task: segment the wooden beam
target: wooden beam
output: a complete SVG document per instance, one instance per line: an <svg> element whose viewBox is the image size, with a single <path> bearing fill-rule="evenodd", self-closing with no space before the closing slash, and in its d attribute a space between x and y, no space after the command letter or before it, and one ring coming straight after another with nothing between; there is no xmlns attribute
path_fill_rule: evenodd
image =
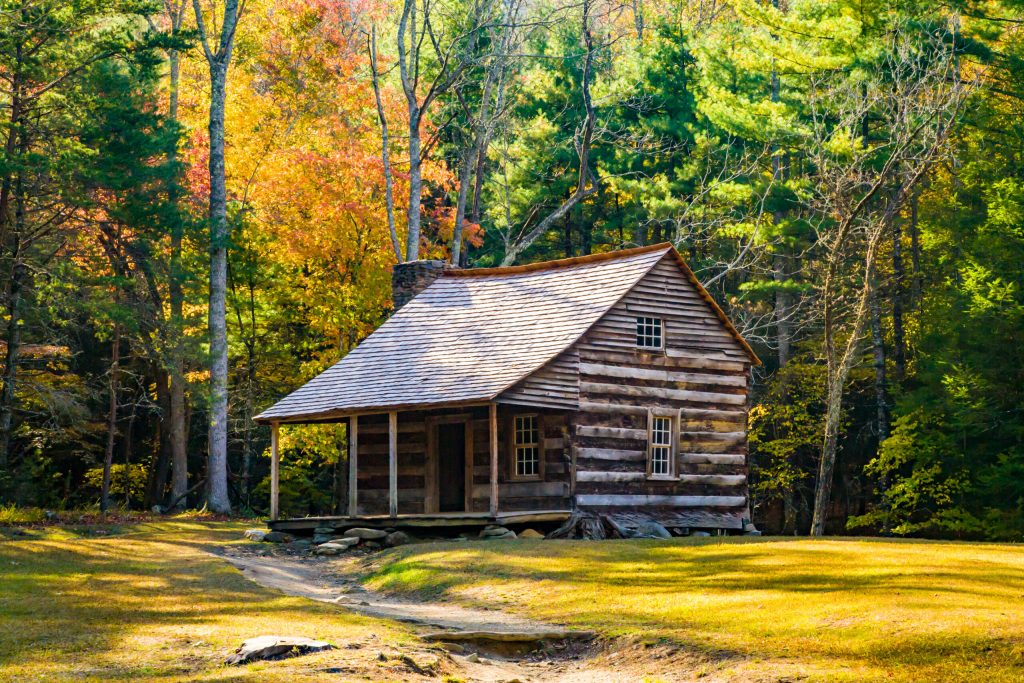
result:
<svg viewBox="0 0 1024 683"><path fill-rule="evenodd" d="M279 424L276 422L271 423L271 484L270 507L270 516L271 520L277 520L279 516Z"/></svg>
<svg viewBox="0 0 1024 683"><path fill-rule="evenodd" d="M398 453L397 444L398 429L397 426L397 412L393 411L389 414L389 516L396 517L398 513L398 491L397 484L398 480L397 463L397 457Z"/></svg>
<svg viewBox="0 0 1024 683"><path fill-rule="evenodd" d="M492 517L497 517L499 505L498 468L498 439L497 404L491 403L489 409L490 464L490 503L489 510Z"/></svg>
<svg viewBox="0 0 1024 683"><path fill-rule="evenodd" d="M745 496L700 496L646 495L613 495L577 494L576 499L577 505L589 507L628 507L654 506L677 507L736 507L746 504L747 500Z"/></svg>
<svg viewBox="0 0 1024 683"><path fill-rule="evenodd" d="M348 511L349 516L356 516L358 509L358 416L351 416L349 420L348 430L349 454Z"/></svg>

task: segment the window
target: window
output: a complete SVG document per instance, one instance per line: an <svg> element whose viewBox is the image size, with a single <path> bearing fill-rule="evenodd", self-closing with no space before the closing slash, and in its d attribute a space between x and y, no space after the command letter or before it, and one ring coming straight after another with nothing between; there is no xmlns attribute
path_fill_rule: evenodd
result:
<svg viewBox="0 0 1024 683"><path fill-rule="evenodd" d="M663 348L663 322L661 318L647 317L638 317L636 319L636 345L638 348L653 349L659 349Z"/></svg>
<svg viewBox="0 0 1024 683"><path fill-rule="evenodd" d="M650 419L649 440L649 463L648 468L649 476L654 477L669 478L674 476L673 437L673 418L665 416L651 415Z"/></svg>
<svg viewBox="0 0 1024 683"><path fill-rule="evenodd" d="M541 474L541 440L539 424L539 418L535 415L520 415L514 417L513 432L514 456L514 477L519 478L539 478Z"/></svg>

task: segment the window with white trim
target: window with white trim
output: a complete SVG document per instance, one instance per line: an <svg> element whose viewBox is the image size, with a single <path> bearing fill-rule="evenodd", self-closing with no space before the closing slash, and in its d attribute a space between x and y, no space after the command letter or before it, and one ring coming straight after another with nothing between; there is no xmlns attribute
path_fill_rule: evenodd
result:
<svg viewBox="0 0 1024 683"><path fill-rule="evenodd" d="M651 415L649 433L648 472L651 477L674 477L674 463L673 452L674 448L673 429L673 419L667 416Z"/></svg>
<svg viewBox="0 0 1024 683"><path fill-rule="evenodd" d="M528 478L540 476L540 453L541 455L539 421L537 415L516 415L514 419L514 473L516 477Z"/></svg>
<svg viewBox="0 0 1024 683"><path fill-rule="evenodd" d="M662 318L638 316L636 319L636 347L644 349L662 349L664 344L663 333L663 323Z"/></svg>

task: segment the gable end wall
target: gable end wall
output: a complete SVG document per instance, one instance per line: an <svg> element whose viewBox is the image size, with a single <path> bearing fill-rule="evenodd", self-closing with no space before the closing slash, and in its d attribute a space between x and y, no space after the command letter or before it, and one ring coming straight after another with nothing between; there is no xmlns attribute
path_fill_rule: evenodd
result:
<svg viewBox="0 0 1024 683"><path fill-rule="evenodd" d="M575 466L575 500L578 507L610 513L621 522L655 519L670 527L739 529L748 513L747 458L747 398L751 360L670 257L664 259L578 341L580 402L571 428ZM651 480L646 476L648 409L678 417L676 480ZM635 319L638 315L660 317L664 320L666 348L662 351L639 351L635 345Z"/></svg>

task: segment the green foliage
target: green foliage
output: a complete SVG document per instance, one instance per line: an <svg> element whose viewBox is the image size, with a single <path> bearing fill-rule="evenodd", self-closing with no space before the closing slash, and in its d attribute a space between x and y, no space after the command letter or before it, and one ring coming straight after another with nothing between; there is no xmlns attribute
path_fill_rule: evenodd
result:
<svg viewBox="0 0 1024 683"><path fill-rule="evenodd" d="M111 467L110 495L113 503L123 505L127 508L141 507L144 503L148 472L146 466L139 464L132 464L114 463ZM85 484L98 499L102 484L103 472L102 466L87 470L85 474Z"/></svg>

